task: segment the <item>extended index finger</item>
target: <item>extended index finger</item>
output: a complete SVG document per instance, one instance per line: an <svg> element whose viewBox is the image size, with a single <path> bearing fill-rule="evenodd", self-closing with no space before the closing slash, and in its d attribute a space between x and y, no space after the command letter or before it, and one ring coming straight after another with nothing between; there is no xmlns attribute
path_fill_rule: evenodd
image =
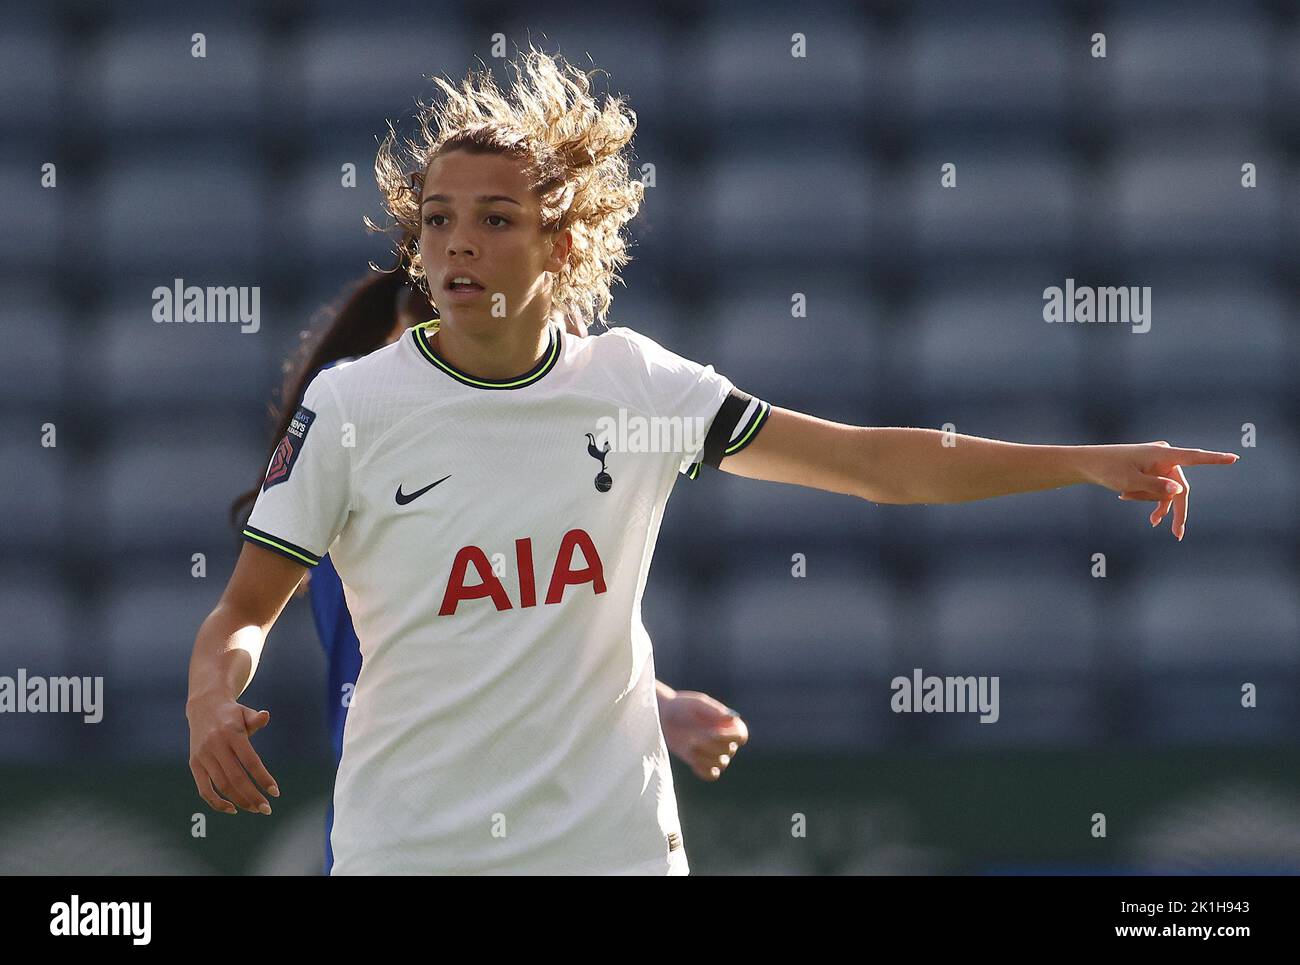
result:
<svg viewBox="0 0 1300 965"><path fill-rule="evenodd" d="M1233 453L1195 449L1172 449L1167 451L1166 455L1171 456L1176 463L1182 465L1229 464L1235 463L1240 457Z"/></svg>

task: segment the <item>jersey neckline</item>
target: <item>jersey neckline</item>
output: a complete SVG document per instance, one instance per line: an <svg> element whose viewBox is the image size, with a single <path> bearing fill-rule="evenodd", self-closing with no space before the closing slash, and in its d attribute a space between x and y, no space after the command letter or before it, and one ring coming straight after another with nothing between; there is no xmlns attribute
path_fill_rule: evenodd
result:
<svg viewBox="0 0 1300 965"><path fill-rule="evenodd" d="M429 341L428 336L430 321L414 326L411 330L411 336L419 353L432 365L463 384L475 388L489 390L518 389L537 382L554 368L560 355L560 340L557 326L552 322L547 324L550 338L548 347L538 362L526 372L520 375L504 379L487 379L474 376L459 369L440 356Z"/></svg>

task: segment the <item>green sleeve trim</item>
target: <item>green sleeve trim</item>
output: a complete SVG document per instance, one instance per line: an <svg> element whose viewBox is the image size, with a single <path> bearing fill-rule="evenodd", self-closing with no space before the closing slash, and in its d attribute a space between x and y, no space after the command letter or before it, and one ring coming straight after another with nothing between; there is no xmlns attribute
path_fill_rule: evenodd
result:
<svg viewBox="0 0 1300 965"><path fill-rule="evenodd" d="M247 540L304 565L308 567L316 567L320 562L322 558L303 548L258 529L250 526L245 528L242 535Z"/></svg>

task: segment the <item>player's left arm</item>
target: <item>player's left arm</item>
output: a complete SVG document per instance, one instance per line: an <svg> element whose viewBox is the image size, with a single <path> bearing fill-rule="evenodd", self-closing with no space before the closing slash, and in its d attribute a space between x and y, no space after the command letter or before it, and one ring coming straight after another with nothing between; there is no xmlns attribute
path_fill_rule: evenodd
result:
<svg viewBox="0 0 1300 965"><path fill-rule="evenodd" d="M716 781L730 764L740 749L748 740L748 728L740 715L709 695L699 692L676 690L656 679L656 692L662 729L668 750L689 766L700 780Z"/></svg>
<svg viewBox="0 0 1300 965"><path fill-rule="evenodd" d="M1173 533L1181 540L1185 530L1190 490L1183 466L1232 464L1240 458L1237 454L1171 446L1165 441L1137 444L1075 446L1023 444L921 428L867 427L842 424L774 406L760 433L743 449L721 460L719 468L738 476L795 484L889 504L949 504L1086 483L1097 484L1121 493L1120 499L1157 501L1150 522L1156 526L1173 507Z"/></svg>

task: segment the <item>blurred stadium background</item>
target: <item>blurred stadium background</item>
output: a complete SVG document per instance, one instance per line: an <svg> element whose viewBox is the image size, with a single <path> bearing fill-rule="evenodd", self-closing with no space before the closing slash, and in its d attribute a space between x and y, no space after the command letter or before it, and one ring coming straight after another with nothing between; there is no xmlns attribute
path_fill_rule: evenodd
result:
<svg viewBox="0 0 1300 965"><path fill-rule="evenodd" d="M185 674L195 631L219 595L238 551L225 511L266 465L267 403L286 356L321 305L388 248L361 223L382 214L372 172L376 136L434 90L423 74L463 75L500 35L603 68L640 116L636 158L656 168L611 321L638 329L776 404L855 424L924 426L1031 443L1170 442L1243 454L1235 468L1197 470L1186 541L1149 529L1144 508L1085 487L957 506L890 507L711 473L676 487L644 604L661 680L715 694L745 715L753 741L716 786L675 769L686 840L695 873L1300 871L1300 605L1297 600L1297 315L1300 293L1300 11L1291 3L801 3L610 4L597 17L552 3L97 3L5 3L0 21L0 279L3 518L0 551L0 674L104 675L105 719L92 727L76 716L0 714L0 872L316 873L332 770L324 723L325 667L305 601L293 601L275 629L246 702L273 713L256 744L284 790L273 819L209 817L206 838L191 836L191 815L204 811L186 767ZM889 680L918 666L927 673L1001 675L1001 720L889 712ZM1152 286L1154 322L1140 338L1122 326L1044 324L1041 293L1069 277L1081 284ZM173 282L261 287L261 328L153 323L151 291ZM958 189L939 189L942 163L957 165ZM807 294L808 317L790 318L791 293ZM1239 706L1245 681L1258 685L1258 708ZM1093 32L1107 34L1107 58L1089 56ZM1090 836L1092 813L1107 814L1108 837ZM790 57L792 33L807 35L807 58ZM357 188L339 187L342 164L356 164ZM1107 555L1107 578L1090 577L1093 553ZM57 448L41 448L42 424L57 425ZM41 187L43 163L57 164L57 188ZM193 553L207 554L207 578L191 577ZM807 815L808 837L790 836L793 814ZM1239 184L1245 162L1257 165L1258 187ZM193 33L206 35L206 58L190 56ZM1243 423L1257 427L1258 446L1243 448ZM804 554L807 577L791 577L793 554Z"/></svg>

